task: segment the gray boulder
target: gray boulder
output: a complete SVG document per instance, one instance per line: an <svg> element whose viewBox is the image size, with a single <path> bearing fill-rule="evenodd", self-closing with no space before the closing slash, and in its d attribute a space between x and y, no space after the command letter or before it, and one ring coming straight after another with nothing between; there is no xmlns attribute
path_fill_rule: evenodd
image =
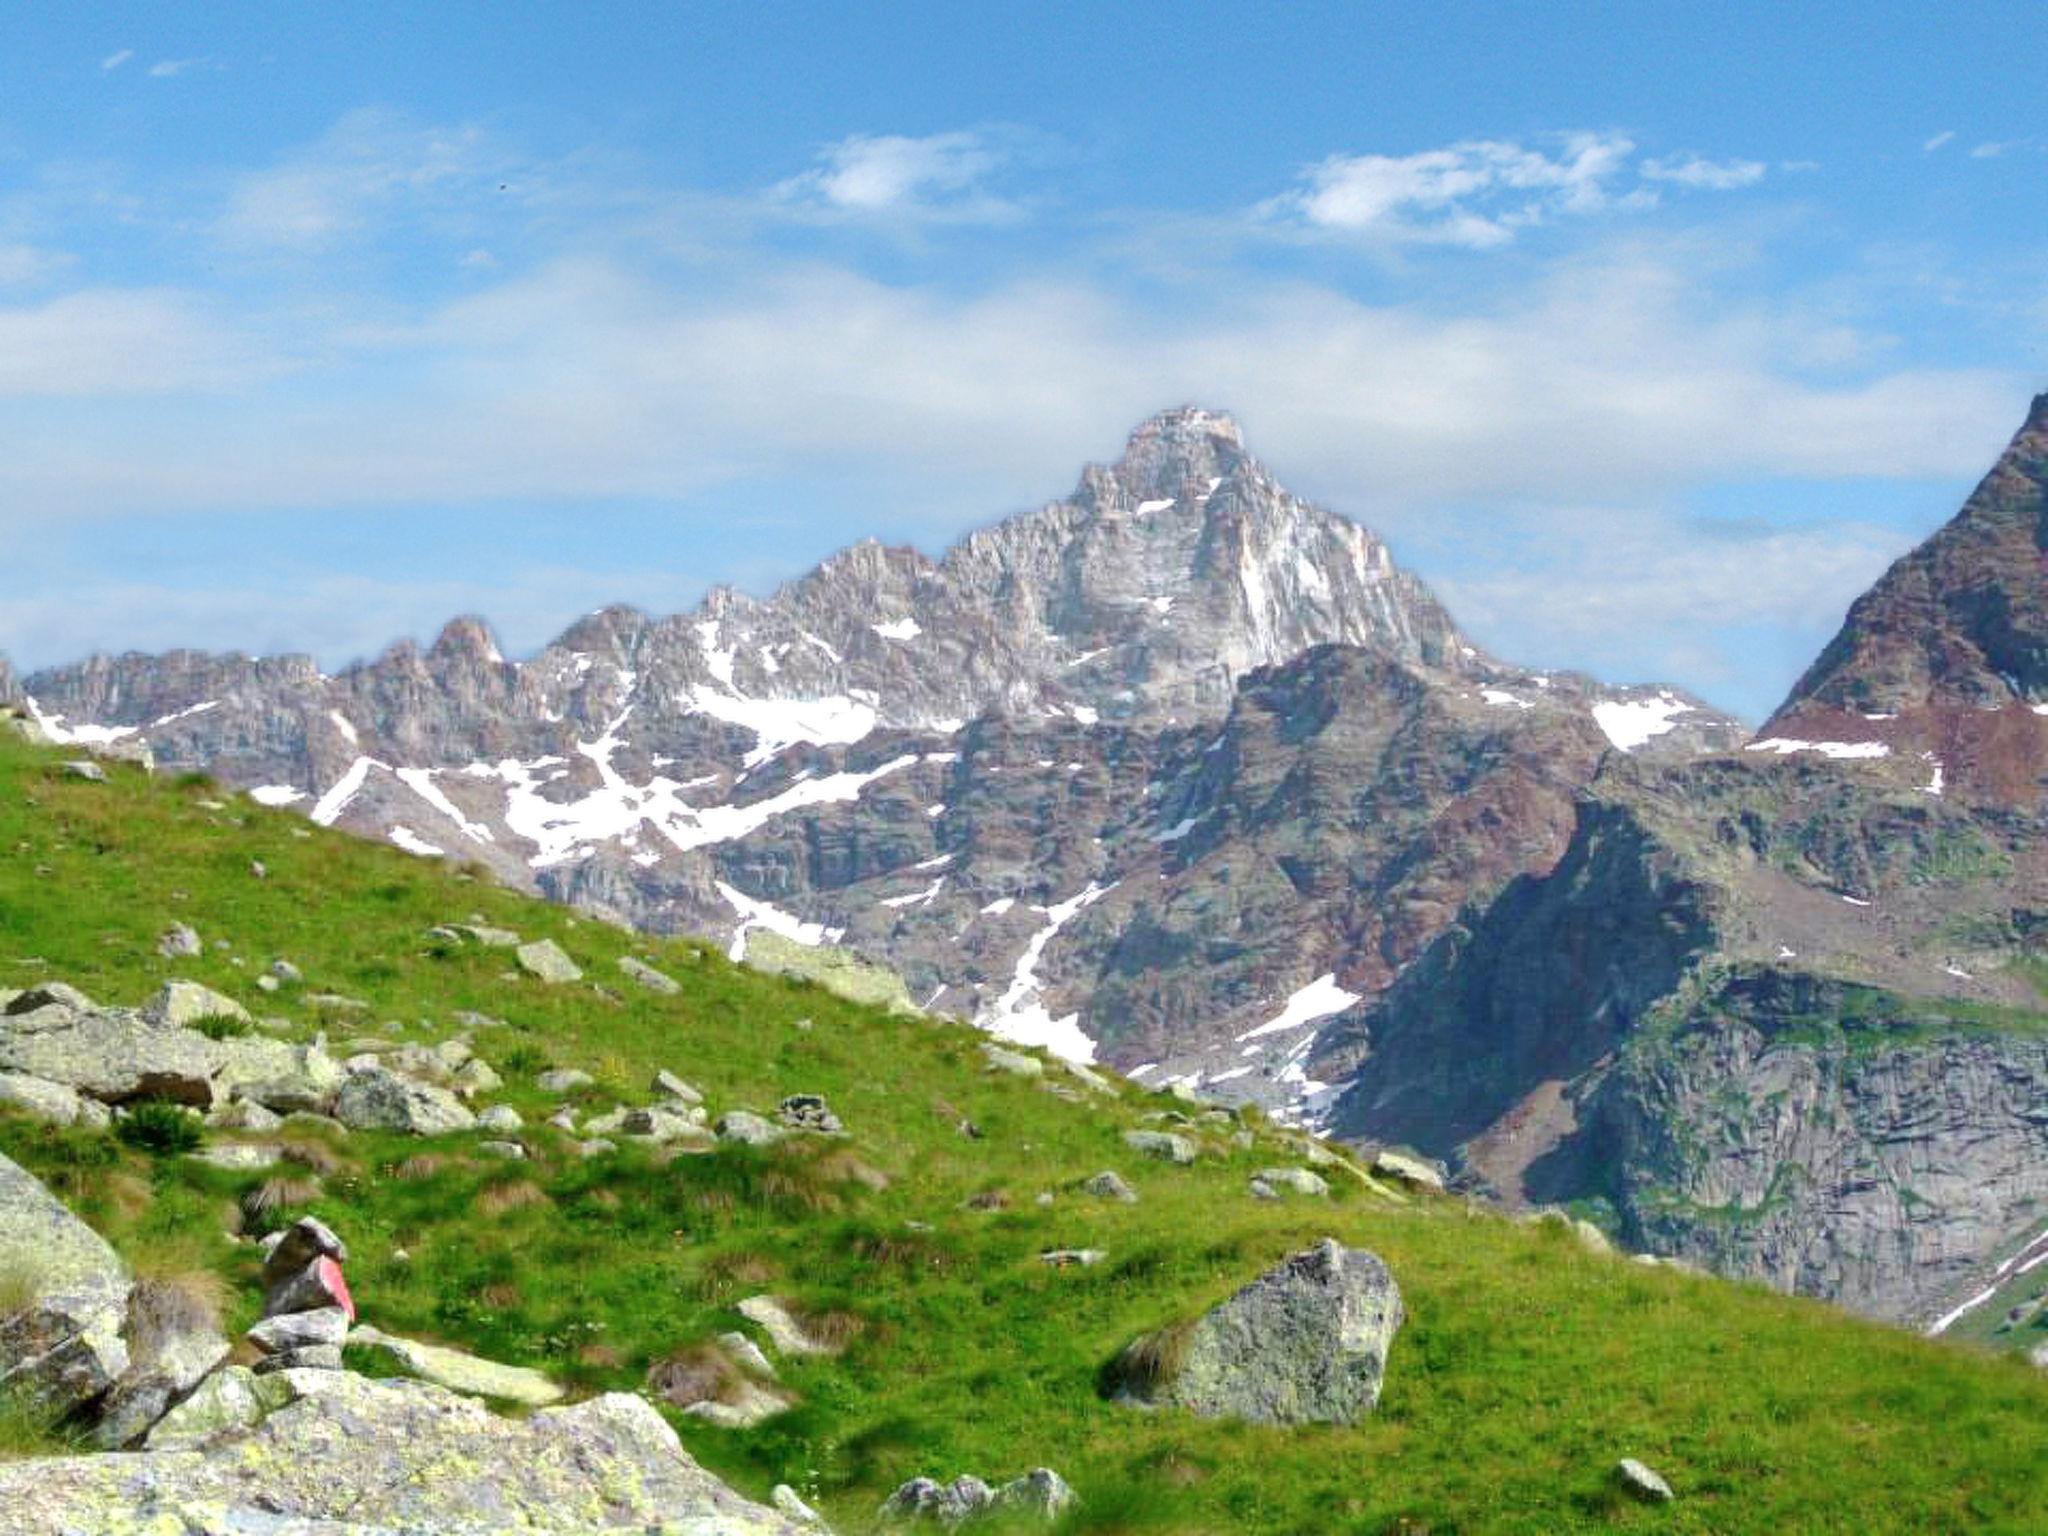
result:
<svg viewBox="0 0 2048 1536"><path fill-rule="evenodd" d="M618 967L623 974L648 990L664 995L674 995L680 991L680 984L659 970L632 956L622 956L618 962Z"/></svg>
<svg viewBox="0 0 2048 1536"><path fill-rule="evenodd" d="M103 1103L118 1104L141 1098L163 1098L204 1109L218 1097L214 1079L222 1060L219 1045L194 1030L160 1024L128 1010L81 1008L53 998L30 1010L19 1006L31 993L17 999L0 1034L0 1069L65 1085Z"/></svg>
<svg viewBox="0 0 2048 1536"><path fill-rule="evenodd" d="M1307 1169L1284 1167L1263 1169L1255 1176L1274 1191L1284 1191L1307 1196L1322 1196L1329 1194L1329 1185L1321 1176Z"/></svg>
<svg viewBox="0 0 2048 1536"><path fill-rule="evenodd" d="M1105 1170L1086 1180L1081 1187L1086 1194L1123 1203L1137 1203L1138 1196L1128 1183L1115 1170Z"/></svg>
<svg viewBox="0 0 2048 1536"><path fill-rule="evenodd" d="M351 1129L385 1129L421 1135L435 1135L474 1128L476 1116L449 1090L372 1064L349 1073L335 1099L335 1116Z"/></svg>
<svg viewBox="0 0 2048 1536"><path fill-rule="evenodd" d="M981 1048L990 1070L1027 1078L1038 1078L1044 1074L1045 1067L1042 1059L984 1041Z"/></svg>
<svg viewBox="0 0 2048 1536"><path fill-rule="evenodd" d="M167 959L192 958L201 954L203 948L200 937L194 928L186 924L178 923L171 926L159 939L157 945L158 954Z"/></svg>
<svg viewBox="0 0 2048 1536"><path fill-rule="evenodd" d="M209 1307L195 1303L176 1287L144 1282L132 1289L128 1307L126 1340L132 1361L98 1407L93 1439L103 1448L117 1449L137 1442L180 1400L226 1360L230 1347Z"/></svg>
<svg viewBox="0 0 2048 1536"><path fill-rule="evenodd" d="M110 1123L111 1116L104 1106L82 1096L69 1086L22 1073L0 1072L0 1104L10 1105L40 1119L62 1125L82 1124L101 1127Z"/></svg>
<svg viewBox="0 0 2048 1536"><path fill-rule="evenodd" d="M223 1018L242 1023L253 1023L251 1016L239 1002L199 983L183 980L173 980L166 983L143 1009L143 1018L150 1023L164 1027L185 1027L204 1019Z"/></svg>
<svg viewBox="0 0 2048 1536"><path fill-rule="evenodd" d="M947 1525L956 1525L987 1510L994 1493L984 1481L971 1475L963 1475L945 1484L928 1477L915 1478L899 1486L881 1506L879 1514L886 1521L934 1520Z"/></svg>
<svg viewBox="0 0 2048 1536"><path fill-rule="evenodd" d="M1053 1469L1040 1467L997 1488L989 1501L992 1509L1034 1515L1048 1521L1055 1520L1080 1501L1071 1486Z"/></svg>
<svg viewBox="0 0 2048 1536"><path fill-rule="evenodd" d="M549 938L518 945L515 954L519 967L547 984L563 984L579 980L583 973L560 946Z"/></svg>
<svg viewBox="0 0 2048 1536"><path fill-rule="evenodd" d="M246 1337L264 1355L280 1354L292 1350L321 1345L339 1347L347 1341L350 1325L348 1314L341 1307L324 1307L315 1309L267 1317L248 1330Z"/></svg>
<svg viewBox="0 0 2048 1536"><path fill-rule="evenodd" d="M1135 1151L1145 1156L1181 1165L1190 1165L1196 1160L1197 1148L1191 1140L1176 1133L1141 1130L1132 1130L1124 1133L1123 1141Z"/></svg>
<svg viewBox="0 0 2048 1536"><path fill-rule="evenodd" d="M477 1116L477 1125L480 1130L501 1133L516 1133L523 1128L524 1122L518 1111L508 1105L497 1105L486 1109Z"/></svg>
<svg viewBox="0 0 2048 1536"><path fill-rule="evenodd" d="M692 1084L666 1069L658 1070L652 1081L652 1090L666 1098L692 1105L702 1105L703 1093Z"/></svg>
<svg viewBox="0 0 2048 1536"><path fill-rule="evenodd" d="M818 1134L835 1135L844 1133L844 1125L822 1097L812 1094L798 1094L785 1097L777 1108L777 1121L795 1131Z"/></svg>
<svg viewBox="0 0 2048 1536"><path fill-rule="evenodd" d="M537 1370L492 1361L453 1349L386 1334L372 1327L357 1327L347 1338L348 1345L377 1350L408 1374L454 1392L541 1407L561 1401L565 1390Z"/></svg>
<svg viewBox="0 0 2048 1536"><path fill-rule="evenodd" d="M591 1086L594 1081L590 1074L579 1069L568 1068L543 1071L536 1079L537 1086L544 1092L562 1094Z"/></svg>
<svg viewBox="0 0 2048 1536"><path fill-rule="evenodd" d="M16 1393L44 1411L67 1412L102 1395L130 1368L130 1355L123 1336L130 1283L122 1263L107 1242L69 1212L34 1177L0 1155L0 1271L19 1300L0 1320L0 1389Z"/></svg>
<svg viewBox="0 0 2048 1536"><path fill-rule="evenodd" d="M715 1127L718 1140L756 1146L769 1145L784 1138L788 1133L781 1127L759 1115L745 1110L733 1110L720 1117Z"/></svg>
<svg viewBox="0 0 2048 1536"><path fill-rule="evenodd" d="M201 1381L187 1397L166 1413L148 1433L143 1444L152 1451L196 1449L222 1435L255 1425L263 1411L256 1393L254 1374L247 1368L232 1365L221 1368Z"/></svg>
<svg viewBox="0 0 2048 1536"><path fill-rule="evenodd" d="M1385 1264L1373 1254L1325 1239L1310 1250L1294 1255L1191 1324L1166 1331L1127 1353L1122 1363L1123 1397L1140 1402L1184 1408L1200 1416L1273 1424L1351 1423L1373 1410L1379 1400L1389 1347L1404 1318L1399 1290Z"/></svg>

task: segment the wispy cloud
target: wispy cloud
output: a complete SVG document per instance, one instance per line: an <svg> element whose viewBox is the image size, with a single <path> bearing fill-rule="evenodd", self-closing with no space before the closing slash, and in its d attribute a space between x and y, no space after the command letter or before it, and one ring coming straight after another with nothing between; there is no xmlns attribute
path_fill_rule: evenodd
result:
<svg viewBox="0 0 2048 1536"><path fill-rule="evenodd" d="M1767 168L1762 162L1740 159L1717 162L1693 155L1645 160L1640 167L1640 174L1646 181L1663 181L1706 190L1732 190L1753 185L1764 178Z"/></svg>
<svg viewBox="0 0 2048 1536"><path fill-rule="evenodd" d="M159 79L172 78L201 67L218 67L205 57L160 60L149 67L148 72L150 77Z"/></svg>
<svg viewBox="0 0 2048 1536"><path fill-rule="evenodd" d="M135 54L133 49L121 49L103 58L100 63L100 70L109 72L118 69L134 59Z"/></svg>
<svg viewBox="0 0 2048 1536"><path fill-rule="evenodd" d="M1648 208L1657 202L1660 183L1705 190L1728 190L1753 185L1767 174L1763 163L1743 160L1713 161L1695 155L1636 161L1634 143L1621 134L1581 132L1561 136L1554 147L1530 147L1514 141L1471 140L1408 155L1336 154L1306 169L1298 187L1259 206L1260 216L1300 227L1403 244L1439 244L1484 249L1510 244L1520 231L1562 215L1580 215L1613 208Z"/></svg>
<svg viewBox="0 0 2048 1536"><path fill-rule="evenodd" d="M1970 159L1989 159L2001 157L2006 154L2025 145L2027 140L2009 140L2007 141L1988 141L1977 144L1969 151Z"/></svg>
<svg viewBox="0 0 2048 1536"><path fill-rule="evenodd" d="M1924 153L1933 153L1943 148L1956 139L1957 135L1954 130L1945 130L1935 134L1924 141L1922 148Z"/></svg>
<svg viewBox="0 0 2048 1536"><path fill-rule="evenodd" d="M480 185L490 177L497 163L480 129L468 126L449 128L422 127L388 112L369 110L349 114L319 140L265 170L243 176L234 187L217 231L229 244L315 252L401 212L409 200L429 201L462 186Z"/></svg>
<svg viewBox="0 0 2048 1536"><path fill-rule="evenodd" d="M854 135L823 148L813 168L777 185L774 196L787 203L854 216L915 217L1004 222L1021 214L1021 204L990 191L987 182L1013 159L1012 137L987 130L965 130L918 137L894 135Z"/></svg>

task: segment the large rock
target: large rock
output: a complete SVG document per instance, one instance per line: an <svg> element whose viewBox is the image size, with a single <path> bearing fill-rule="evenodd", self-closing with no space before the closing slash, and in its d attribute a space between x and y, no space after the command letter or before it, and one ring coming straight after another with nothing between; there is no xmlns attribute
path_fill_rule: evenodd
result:
<svg viewBox="0 0 2048 1536"><path fill-rule="evenodd" d="M221 1067L216 1079L217 1088L281 1114L299 1111L322 1113L331 1105L346 1076L341 1066L320 1044L293 1044L258 1036L232 1038L219 1044Z"/></svg>
<svg viewBox="0 0 2048 1536"><path fill-rule="evenodd" d="M618 966L622 973L648 990L664 995L674 995L680 991L680 984L663 972L632 956L622 956L618 961Z"/></svg>
<svg viewBox="0 0 2048 1536"><path fill-rule="evenodd" d="M252 1373L245 1367L229 1365L206 1377L186 1398L168 1411L148 1433L144 1443L149 1450L195 1449L221 1435L253 1426L263 1414Z"/></svg>
<svg viewBox="0 0 2048 1536"><path fill-rule="evenodd" d="M123 1264L105 1240L70 1213L32 1175L0 1155L0 1278L12 1296L0 1316L0 1388L12 1389L47 1411L66 1412L101 1396L130 1366L130 1356L123 1336L130 1283Z"/></svg>
<svg viewBox="0 0 2048 1536"><path fill-rule="evenodd" d="M539 1371L487 1360L456 1350L386 1334L372 1327L358 1327L349 1334L347 1344L380 1351L408 1374L455 1392L538 1407L557 1403L565 1395L563 1389Z"/></svg>
<svg viewBox="0 0 2048 1536"><path fill-rule="evenodd" d="M1384 1263L1373 1254L1325 1239L1310 1250L1294 1255L1185 1328L1155 1336L1148 1348L1126 1354L1123 1393L1134 1400L1184 1408L1203 1417L1232 1418L1267 1424L1350 1423L1372 1411L1379 1398L1389 1347L1404 1318L1399 1289Z"/></svg>
<svg viewBox="0 0 2048 1536"><path fill-rule="evenodd" d="M335 1116L352 1129L383 1129L428 1136L473 1128L476 1116L451 1092L427 1082L371 1064L349 1072L335 1099Z"/></svg>
<svg viewBox="0 0 2048 1536"><path fill-rule="evenodd" d="M1192 1164L1196 1160L1197 1148L1191 1140L1176 1133L1138 1129L1125 1132L1123 1139L1130 1148L1146 1156L1184 1166Z"/></svg>
<svg viewBox="0 0 2048 1536"><path fill-rule="evenodd" d="M167 1442L205 1448L0 1463L0 1507L10 1536L151 1536L158 1532L249 1536L497 1536L513 1530L533 1536L659 1531L665 1536L795 1536L804 1529L771 1508L748 1501L695 1463L654 1408L643 1399L615 1393L516 1420L497 1417L476 1400L416 1381L375 1381L345 1372L283 1371L249 1384L270 1412L254 1427L235 1428L233 1412L213 1414L199 1434L167 1420Z"/></svg>
<svg viewBox="0 0 2048 1536"><path fill-rule="evenodd" d="M214 1080L223 1062L221 1046L198 1031L158 1023L128 1010L81 1008L54 999L32 1009L11 1012L0 1024L0 1071L20 1073L65 1085L103 1103L118 1104L146 1098L161 1098L202 1108L210 1107L218 1096Z"/></svg>
<svg viewBox="0 0 2048 1536"><path fill-rule="evenodd" d="M166 983L143 1009L143 1016L148 1022L165 1027L189 1026L205 1019L225 1019L244 1024L253 1022L249 1013L239 1002L199 983L183 980L174 980Z"/></svg>
<svg viewBox="0 0 2048 1536"><path fill-rule="evenodd" d="M137 1442L176 1404L225 1361L230 1347L209 1307L197 1304L176 1287L146 1281L134 1287L129 1298L126 1339L132 1362L98 1407L93 1439L103 1448L116 1449Z"/></svg>
<svg viewBox="0 0 2048 1536"><path fill-rule="evenodd" d="M519 966L545 983L560 984L579 980L583 973L560 946L549 938L519 945L515 953Z"/></svg>
<svg viewBox="0 0 2048 1536"><path fill-rule="evenodd" d="M40 1119L61 1125L83 1124L102 1127L110 1123L111 1116L104 1106L82 1096L69 1086L22 1073L0 1072L0 1104L10 1105Z"/></svg>

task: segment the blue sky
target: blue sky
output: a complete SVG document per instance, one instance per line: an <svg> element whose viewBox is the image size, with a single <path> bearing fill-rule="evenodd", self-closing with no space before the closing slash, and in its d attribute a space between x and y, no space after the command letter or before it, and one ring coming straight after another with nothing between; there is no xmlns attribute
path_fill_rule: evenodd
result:
<svg viewBox="0 0 2048 1536"><path fill-rule="evenodd" d="M2038 12L2016 6L1512 6L474 5L9 6L0 82L0 647L30 666L115 648L309 649L334 664L473 609L524 650L606 600L678 610L718 580L762 591L864 533L938 549L967 528L1063 493L1144 414L1188 399L1235 410L1253 447L1291 485L1383 531L1483 641L1513 659L1679 682L1752 717L1766 712L1883 564L1949 516L2048 378L2048 146Z"/></svg>

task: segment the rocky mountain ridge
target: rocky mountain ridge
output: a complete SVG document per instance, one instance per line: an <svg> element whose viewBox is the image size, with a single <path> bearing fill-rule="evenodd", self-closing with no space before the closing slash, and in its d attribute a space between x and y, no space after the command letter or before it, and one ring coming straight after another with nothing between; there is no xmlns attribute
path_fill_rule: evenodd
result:
<svg viewBox="0 0 2048 1536"><path fill-rule="evenodd" d="M475 859L503 879L658 930L716 934L744 954L753 935L848 946L904 974L917 1001L1014 1036L1307 1113L1326 1091L1299 1070L1306 1030L1385 985L1461 905L1561 850L1573 795L1606 751L1680 753L1739 740L1737 724L1668 689L1622 689L1501 664L1463 639L1442 607L1366 529L1289 494L1249 452L1228 416L1185 408L1141 424L1115 465L1088 467L1072 496L967 536L939 559L863 542L763 600L716 590L695 613L662 619L615 607L588 616L528 662L507 662L480 621L456 620L425 650L402 643L373 662L327 677L308 659L175 654L97 659L24 679L22 696L57 740L146 744L166 766L204 768L273 802L427 855Z"/></svg>

